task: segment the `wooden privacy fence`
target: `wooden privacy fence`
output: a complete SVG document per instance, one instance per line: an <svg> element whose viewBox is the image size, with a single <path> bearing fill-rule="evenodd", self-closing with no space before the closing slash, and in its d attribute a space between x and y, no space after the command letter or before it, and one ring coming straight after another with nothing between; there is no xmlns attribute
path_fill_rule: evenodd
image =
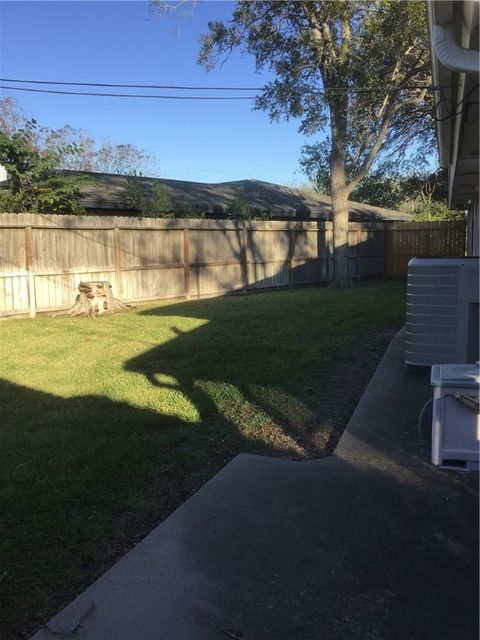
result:
<svg viewBox="0 0 480 640"><path fill-rule="evenodd" d="M35 314L69 308L75 300L78 284L83 280L109 280L116 296L127 302L136 302L177 297L202 297L236 291L326 282L332 262L332 223L323 221L310 222L232 221L48 215L0 213L0 316ZM405 275L408 257L424 254L428 237L429 250L446 255L464 255L465 227L464 222L429 225L425 223L351 223L349 233L351 275L357 278L378 275Z"/></svg>
<svg viewBox="0 0 480 640"><path fill-rule="evenodd" d="M465 255L466 245L466 221L433 222L417 222L389 223L386 228L385 239L385 277L406 277L408 262L413 256L421 256L456 257Z"/></svg>

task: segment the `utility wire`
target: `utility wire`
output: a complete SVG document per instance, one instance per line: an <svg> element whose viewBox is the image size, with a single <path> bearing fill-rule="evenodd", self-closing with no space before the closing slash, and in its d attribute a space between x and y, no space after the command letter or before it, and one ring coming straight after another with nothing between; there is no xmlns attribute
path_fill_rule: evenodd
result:
<svg viewBox="0 0 480 640"><path fill-rule="evenodd" d="M227 100L254 100L258 96L185 96L167 95L145 94L126 94L114 93L92 92L83 92L58 90L40 89L0 85L0 89L49 94L87 96L103 97L126 98L160 99L169 100Z"/></svg>
<svg viewBox="0 0 480 640"><path fill-rule="evenodd" d="M434 106L433 117L436 122L443 122L463 113L467 107L478 105L478 101L472 102L468 102L471 95L480 88L478 83L471 87L471 88L461 100L450 108L448 106L448 102L452 102L446 99L444 91L440 90L440 99ZM436 112L442 104L444 105L447 115L443 117L436 116Z"/></svg>
<svg viewBox="0 0 480 640"><path fill-rule="evenodd" d="M0 78L0 82L9 82L27 84L60 85L74 86L97 87L122 88L153 89L200 90L220 90L243 91L260 91L263 87L213 86L191 86L169 85L139 84L124 84L102 83L81 82L61 81L28 80L22 79Z"/></svg>
<svg viewBox="0 0 480 640"><path fill-rule="evenodd" d="M99 97L126 98L142 99L202 101L214 101L255 100L260 96L197 96L121 93L69 91L39 88L0 85L0 89L8 90L48 94ZM447 106L447 102L442 86L424 84L401 87L359 87L353 88L341 87L311 92L320 95L326 95L334 93L350 92L357 93L370 93L390 91L401 91L409 89L420 89L439 90L441 98L434 106L432 115L435 121L441 122L449 119L463 112L472 93L478 88L478 84L472 87L464 98L450 110ZM174 85L137 85L97 83L57 82L50 81L1 79L0 82L32 83L54 85L114 87L149 88L166 88L198 90L252 90L252 88L228 87L190 87ZM437 116L436 111L443 102L447 110L447 115L443 117ZM479 104L475 102L469 104Z"/></svg>
<svg viewBox="0 0 480 640"><path fill-rule="evenodd" d="M196 100L213 101L255 100L260 96L189 96L171 95L120 93L94 92L67 91L63 90L45 89L40 89L29 87L20 87L0 85L0 89L12 91L20 91L46 94L100 97L125 98L146 99L175 100L180 100L194 101ZM379 89L361 89L347 90L359 93L363 92L396 91L403 91L405 88ZM348 91L340 87L339 89L311 92L317 95L327 95L332 93Z"/></svg>
<svg viewBox="0 0 480 640"><path fill-rule="evenodd" d="M19 84L30 84L72 86L116 88L157 89L165 89L203 91L215 90L222 91L226 90L233 91L262 91L264 87L213 86L160 85L150 84L132 84L128 83L124 84L83 82L65 81L35 80L6 78L0 78L0 82L5 82ZM365 87L333 87L317 91L312 91L312 93L320 94L349 92L354 93L388 91L402 91L410 89L439 89L443 87L433 85L426 83L417 83L401 87L384 85Z"/></svg>

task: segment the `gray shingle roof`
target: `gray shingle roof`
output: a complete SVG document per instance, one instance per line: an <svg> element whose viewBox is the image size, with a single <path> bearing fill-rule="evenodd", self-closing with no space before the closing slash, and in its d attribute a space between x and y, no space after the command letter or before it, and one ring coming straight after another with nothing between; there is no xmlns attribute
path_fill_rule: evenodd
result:
<svg viewBox="0 0 480 640"><path fill-rule="evenodd" d="M174 211L181 213L183 209L201 211L219 217L227 213L232 202L240 190L243 194L251 209L260 212L268 211L275 217L290 217L320 219L329 219L331 214L330 197L318 193L311 189L294 188L251 179L210 184L177 180L135 177L135 181L140 184L146 197L152 193L156 184L162 184L171 198ZM124 200L127 177L120 175L83 172L74 172L91 179L81 187L81 202L88 209L127 210ZM354 202L349 202L350 220L387 220L396 221L409 220L411 216L396 211Z"/></svg>

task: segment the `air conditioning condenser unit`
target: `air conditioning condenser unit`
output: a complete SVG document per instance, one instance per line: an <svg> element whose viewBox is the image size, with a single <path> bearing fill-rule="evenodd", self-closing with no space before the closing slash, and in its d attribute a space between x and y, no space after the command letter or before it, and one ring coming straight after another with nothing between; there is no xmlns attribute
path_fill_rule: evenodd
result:
<svg viewBox="0 0 480 640"><path fill-rule="evenodd" d="M434 364L475 363L479 357L479 258L432 258L412 258L408 265L406 337L406 364L418 367L429 367Z"/></svg>

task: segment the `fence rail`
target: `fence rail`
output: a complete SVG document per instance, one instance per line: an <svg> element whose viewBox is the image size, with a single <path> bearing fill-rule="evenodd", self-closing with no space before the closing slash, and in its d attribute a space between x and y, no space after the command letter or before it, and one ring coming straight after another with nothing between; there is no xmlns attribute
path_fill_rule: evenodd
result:
<svg viewBox="0 0 480 640"><path fill-rule="evenodd" d="M449 221L447 222L421 222L393 223L386 226L385 243L385 275L389 277L402 277L406 276L409 259L415 256L430 256L453 257L465 255L466 245L466 221Z"/></svg>
<svg viewBox="0 0 480 640"><path fill-rule="evenodd" d="M235 291L277 287L289 287L326 281L332 265L332 223L323 221L311 222L235 221L69 216L0 213L0 316L27 315L69 308L73 303L81 280L107 280L111 282L115 295L128 303L166 298L211 296ZM378 275L405 277L408 259L414 255L465 255L465 222L443 223L351 223L349 228L350 272L356 278Z"/></svg>

